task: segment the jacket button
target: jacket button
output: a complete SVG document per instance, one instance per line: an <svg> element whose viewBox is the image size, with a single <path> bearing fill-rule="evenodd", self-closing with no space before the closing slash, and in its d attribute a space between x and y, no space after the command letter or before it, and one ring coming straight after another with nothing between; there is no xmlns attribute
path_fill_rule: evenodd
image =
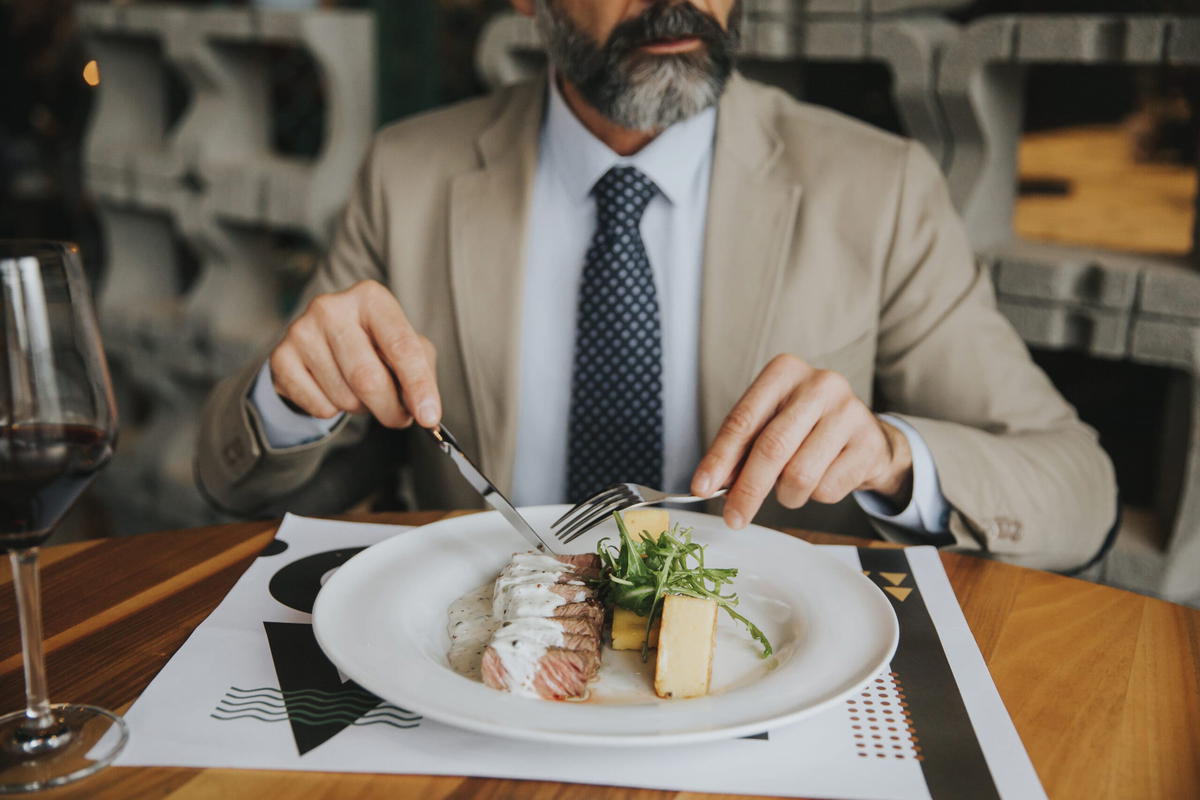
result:
<svg viewBox="0 0 1200 800"><path fill-rule="evenodd" d="M1021 540L1021 530L1022 526L1019 521L1009 518L997 518L994 522L997 532L997 537L1002 540L1017 541Z"/></svg>

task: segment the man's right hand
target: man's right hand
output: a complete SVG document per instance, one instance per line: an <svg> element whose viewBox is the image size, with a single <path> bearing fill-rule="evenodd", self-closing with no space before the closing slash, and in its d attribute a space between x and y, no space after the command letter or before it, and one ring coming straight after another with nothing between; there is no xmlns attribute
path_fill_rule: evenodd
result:
<svg viewBox="0 0 1200 800"><path fill-rule="evenodd" d="M279 395L314 417L328 419L341 412L358 413L369 411L386 427L405 428L415 420L424 427L434 427L441 419L441 406L434 367L436 354L433 344L415 331L394 295L377 281L363 281L342 292L318 295L292 324L269 358L274 388Z"/></svg>

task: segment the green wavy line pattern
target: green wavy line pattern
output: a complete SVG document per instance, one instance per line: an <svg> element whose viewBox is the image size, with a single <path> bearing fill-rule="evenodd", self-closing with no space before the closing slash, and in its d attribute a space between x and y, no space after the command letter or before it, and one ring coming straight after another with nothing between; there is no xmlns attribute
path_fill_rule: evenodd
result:
<svg viewBox="0 0 1200 800"><path fill-rule="evenodd" d="M409 716L397 714L385 709L372 709L364 712L354 707L331 707L322 711L300 710L291 711L266 709L254 707L248 708L226 708L218 705L215 712L226 714L249 713L251 712L284 718L290 716L297 719L331 720L349 717L354 719L370 717L395 719L406 722L414 722L422 720L420 716Z"/></svg>
<svg viewBox="0 0 1200 800"><path fill-rule="evenodd" d="M234 686L229 689L209 716L220 721L251 719L266 722L280 722L292 720L305 725L339 724L359 726L382 724L404 729L417 727L422 719L420 715L403 708L382 701L376 696L358 687L330 690L313 689L285 691L272 687L243 688Z"/></svg>
<svg viewBox="0 0 1200 800"><path fill-rule="evenodd" d="M376 724L381 724L400 729L409 729L418 727L420 722L404 723L398 723L390 719L372 718L350 718L342 720L310 721L297 716L293 718L303 724L309 725L324 724L331 721L342 722L351 726L361 727ZM215 713L209 717L221 721L231 721L243 719L252 719L268 723L287 722L289 718L283 717L272 719L249 713L242 713L230 716L222 716Z"/></svg>
<svg viewBox="0 0 1200 800"><path fill-rule="evenodd" d="M265 694L243 695L228 693L222 699L234 701L244 701L255 700L273 702L290 702L294 701L323 703L330 702L381 703L380 697L365 693L347 693L321 695L292 693L280 694Z"/></svg>
<svg viewBox="0 0 1200 800"><path fill-rule="evenodd" d="M219 705L237 708L259 706L274 710L286 711L292 709L321 711L330 708L358 708L370 702L374 698L365 698L366 703L343 700L333 703L320 703L308 700L297 700L289 699L286 703L282 701L254 699L250 699L243 701L235 701L225 698L220 701ZM389 704L369 706L369 707L392 711L402 715L420 716L405 709Z"/></svg>

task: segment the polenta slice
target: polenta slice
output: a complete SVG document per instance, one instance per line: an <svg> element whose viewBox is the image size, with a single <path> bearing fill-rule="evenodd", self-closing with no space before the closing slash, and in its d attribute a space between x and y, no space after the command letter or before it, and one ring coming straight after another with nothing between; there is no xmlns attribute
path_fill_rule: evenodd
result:
<svg viewBox="0 0 1200 800"><path fill-rule="evenodd" d="M614 608L611 631L613 650L641 650L646 644L647 618L627 609L618 606ZM621 516L628 531L633 539L637 541L647 540L656 541L661 534L670 528L669 510L658 508L641 508L623 512ZM650 632L649 648L656 648L661 621L656 621Z"/></svg>
<svg viewBox="0 0 1200 800"><path fill-rule="evenodd" d="M623 512L622 517L631 536L636 542L648 538L654 540L670 528L669 511L661 508L640 508Z"/></svg>
<svg viewBox="0 0 1200 800"><path fill-rule="evenodd" d="M686 698L703 696L708 693L711 681L717 621L717 604L714 600L667 594L663 599L662 613L654 682L656 695L663 698Z"/></svg>
<svg viewBox="0 0 1200 800"><path fill-rule="evenodd" d="M614 650L642 650L645 644L647 629L647 617L638 614L622 607L616 606L613 610L612 626L611 630L612 646ZM661 624L661 620L656 620L650 631L650 637L649 648L657 647Z"/></svg>
<svg viewBox="0 0 1200 800"><path fill-rule="evenodd" d="M714 656L717 608L722 608L761 644L763 659L774 653L766 634L736 609L738 595L722 592L737 576L737 568L709 566L704 559L705 546L692 540L691 529L670 528L666 513L656 509L660 514L647 520L631 514L614 513L619 533L617 545L603 538L596 548L602 565L600 582L606 603L613 607L612 641L616 649L642 649L642 661L648 661L651 647L657 645L654 680L656 693L663 698L685 698L703 696L709 691ZM658 620L658 640L644 641L647 617Z"/></svg>

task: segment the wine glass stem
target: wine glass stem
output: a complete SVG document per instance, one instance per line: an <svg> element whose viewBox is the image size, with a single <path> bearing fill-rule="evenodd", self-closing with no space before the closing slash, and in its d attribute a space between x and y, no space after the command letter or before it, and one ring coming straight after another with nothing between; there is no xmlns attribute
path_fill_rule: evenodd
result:
<svg viewBox="0 0 1200 800"><path fill-rule="evenodd" d="M46 731L56 725L56 719L50 708L45 671L38 563L38 547L10 551L14 587L16 592L23 651L27 707L25 729L32 733Z"/></svg>

